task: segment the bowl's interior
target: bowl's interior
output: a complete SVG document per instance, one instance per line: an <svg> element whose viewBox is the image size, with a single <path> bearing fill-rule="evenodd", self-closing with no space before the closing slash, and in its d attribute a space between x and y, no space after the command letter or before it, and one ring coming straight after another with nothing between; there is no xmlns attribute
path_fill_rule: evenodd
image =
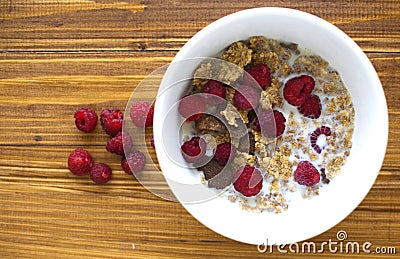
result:
<svg viewBox="0 0 400 259"><path fill-rule="evenodd" d="M387 107L381 84L373 67L361 49L344 33L329 23L309 14L289 9L279 8L260 8L242 11L225 17L209 25L193 37L181 50L177 55L173 62L194 57L214 57L233 42L247 39L251 36L260 35L270 38L296 43L315 52L330 63L340 74L344 83L351 94L356 113L355 124L351 154L340 175L321 191L320 195L310 200L297 200L290 203L288 211L278 215L267 213L256 214L244 211L225 200L218 198L207 202L195 204L183 204L188 211L201 222L215 231L230 238L247 243L260 244L268 238L269 244L295 242L309 238L321 233L334 226L348 215L365 197L376 178L381 166L386 149L388 129ZM174 178L178 175L184 175L186 181L198 181L197 177L192 177L189 169L184 169L171 162L163 147L163 136L172 136L175 140L179 127L178 119L165 120L166 113L179 99L185 91L184 85L166 90L171 82L176 82L180 78L190 78L196 68L194 61L192 66L180 66L178 71L173 65L167 71L160 87L161 94L156 103L154 123L154 132L157 154L160 165L168 181L169 177ZM172 141L164 144L170 147L167 152L174 152L171 156L180 156L179 143ZM176 193L178 200L184 200L184 193ZM178 117L177 109L172 111Z"/></svg>

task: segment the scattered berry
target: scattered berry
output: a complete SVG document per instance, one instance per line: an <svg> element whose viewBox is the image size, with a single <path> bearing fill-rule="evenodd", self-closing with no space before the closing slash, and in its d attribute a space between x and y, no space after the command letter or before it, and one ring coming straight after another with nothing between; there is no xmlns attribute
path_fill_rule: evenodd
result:
<svg viewBox="0 0 400 259"><path fill-rule="evenodd" d="M249 197L253 196L259 193L262 188L263 184L263 178L261 172L256 168L252 166L247 165L239 168L235 174L233 183L235 190L243 194L244 196Z"/></svg>
<svg viewBox="0 0 400 259"><path fill-rule="evenodd" d="M247 85L241 85L235 92L233 99L234 101L234 105L239 109L243 110L248 111L254 108L258 105L260 95L259 91L255 88L251 86Z"/></svg>
<svg viewBox="0 0 400 259"><path fill-rule="evenodd" d="M272 138L277 137L283 134L284 131L286 126L285 127L286 120L283 114L280 112L276 110L265 110L260 114L259 118L256 119L253 124L255 130L260 131L264 136Z"/></svg>
<svg viewBox="0 0 400 259"><path fill-rule="evenodd" d="M218 144L214 155L215 158L218 163L219 164L223 166L233 159L236 153L236 149L234 145L233 145L229 142L223 142L225 143Z"/></svg>
<svg viewBox="0 0 400 259"><path fill-rule="evenodd" d="M305 185L310 187L315 185L316 184L320 181L320 175L318 171L310 162L306 161L301 161L298 165L294 173L294 180L300 184L301 185Z"/></svg>
<svg viewBox="0 0 400 259"><path fill-rule="evenodd" d="M135 151L134 151L125 158L124 156L121 160L121 166L125 173L131 175L140 172L144 167L146 162L146 158L143 153L137 150Z"/></svg>
<svg viewBox="0 0 400 259"><path fill-rule="evenodd" d="M195 121L199 119L201 117L205 110L205 104L202 96L198 94L195 94L191 95L187 95L185 96L180 100L178 110L181 115L188 121Z"/></svg>
<svg viewBox="0 0 400 259"><path fill-rule="evenodd" d="M150 142L151 145L153 149L155 149L154 138L154 136L152 136Z"/></svg>
<svg viewBox="0 0 400 259"><path fill-rule="evenodd" d="M191 139L187 141L181 146L181 150L184 158L187 162L192 163L199 161L204 157L206 151L206 147L207 145L204 139L199 137L192 137Z"/></svg>
<svg viewBox="0 0 400 259"><path fill-rule="evenodd" d="M202 91L202 93L210 94L204 97L207 104L214 105L219 105L224 103L225 101L226 94L226 90L225 86L221 82L214 80L210 80L203 86ZM210 95L215 95L213 96Z"/></svg>
<svg viewBox="0 0 400 259"><path fill-rule="evenodd" d="M89 152L81 148L78 148L75 150L69 155L68 160L68 167L70 171L74 174L78 176L81 176L86 174L89 172L93 165L94 161L92 157Z"/></svg>
<svg viewBox="0 0 400 259"><path fill-rule="evenodd" d="M284 98L292 105L295 106L301 106L310 95L313 90L315 86L315 82L313 78L309 76L305 75L301 75L303 76L296 77L291 79L286 82L283 91Z"/></svg>
<svg viewBox="0 0 400 259"><path fill-rule="evenodd" d="M95 182L97 184L103 184L107 183L110 179L112 174L112 172L111 168L107 165L103 163L100 163L93 166L90 171L90 177L94 183Z"/></svg>
<svg viewBox="0 0 400 259"><path fill-rule="evenodd" d="M331 135L331 130L329 127L325 126L321 126L321 127L316 129L310 136L310 140L312 148L319 154L323 151L322 150L324 147L317 144L318 137L321 135L325 135L327 137Z"/></svg>
<svg viewBox="0 0 400 259"><path fill-rule="evenodd" d="M131 149L132 145L132 138L126 133L119 132L116 136L109 140L106 145L106 148L108 152L123 156L124 154L124 147L125 145L125 149L129 151Z"/></svg>
<svg viewBox="0 0 400 259"><path fill-rule="evenodd" d="M139 101L137 102L131 106L130 112L130 116L134 124L138 127L144 128L145 127L152 125L153 122L154 108L150 103L143 101Z"/></svg>
<svg viewBox="0 0 400 259"><path fill-rule="evenodd" d="M121 130L122 132L123 120L123 113L119 110L112 110L106 109L102 111L101 110L100 119L101 125L103 129L106 133L107 134L111 136L116 136Z"/></svg>
<svg viewBox="0 0 400 259"><path fill-rule="evenodd" d="M74 116L75 120L75 124L78 129L86 133L88 133L92 132L95 128L97 124L98 119L98 115L92 109L88 107L83 107L85 108L81 108L75 112Z"/></svg>
<svg viewBox="0 0 400 259"><path fill-rule="evenodd" d="M313 119L317 119L320 117L321 113L322 106L321 105L320 98L316 95L310 95L305 101L298 109L300 113L304 115L306 117Z"/></svg>
<svg viewBox="0 0 400 259"><path fill-rule="evenodd" d="M128 163L126 157L122 157L121 160L121 167L126 174L131 175L133 174L132 171L131 171Z"/></svg>
<svg viewBox="0 0 400 259"><path fill-rule="evenodd" d="M244 76L244 80L245 84L251 84L252 80L254 79L259 85L262 89L264 89L271 84L271 75L269 67L263 64L258 64L253 66L247 70ZM253 78L249 78L249 74L251 77Z"/></svg>

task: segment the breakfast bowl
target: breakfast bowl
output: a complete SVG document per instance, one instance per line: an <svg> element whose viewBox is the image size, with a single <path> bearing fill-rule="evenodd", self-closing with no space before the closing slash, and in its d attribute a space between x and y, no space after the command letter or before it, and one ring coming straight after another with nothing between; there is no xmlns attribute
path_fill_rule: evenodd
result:
<svg viewBox="0 0 400 259"><path fill-rule="evenodd" d="M175 197L190 214L207 227L228 238L250 244L287 244L309 239L326 231L340 222L354 210L369 192L380 170L386 150L388 134L388 117L386 101L380 81L374 68L367 57L352 39L339 29L328 22L311 14L292 9L268 7L244 10L224 17L210 24L195 35L183 46L167 69L161 82L156 101L154 115L154 140L158 160L164 176ZM247 211L222 196L223 191L216 193L205 185L196 169L186 162L181 152L182 139L186 125L179 114L179 101L190 90L190 82L196 69L206 60L220 57L221 53L234 42L249 40L253 35L295 44L319 56L338 72L351 97L354 110L354 129L351 141L351 151L339 174L315 196L311 198L292 198L289 208L281 213Z"/></svg>

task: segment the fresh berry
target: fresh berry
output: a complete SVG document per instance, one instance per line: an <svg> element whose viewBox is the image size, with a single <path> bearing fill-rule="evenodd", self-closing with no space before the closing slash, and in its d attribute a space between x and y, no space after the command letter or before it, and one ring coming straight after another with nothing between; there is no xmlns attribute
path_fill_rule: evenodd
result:
<svg viewBox="0 0 400 259"><path fill-rule="evenodd" d="M315 185L316 184L320 181L320 175L317 169L308 161L301 161L298 165L294 173L294 180L300 184L301 185L305 185L310 187Z"/></svg>
<svg viewBox="0 0 400 259"><path fill-rule="evenodd" d="M69 155L68 160L68 167L70 171L74 174L78 176L81 176L86 174L89 172L93 165L94 161L92 157L89 152L81 148L78 148L75 150Z"/></svg>
<svg viewBox="0 0 400 259"><path fill-rule="evenodd" d="M206 104L215 105L219 105L223 103L226 96L226 90L225 86L221 82L214 80L210 80L203 86L202 91L202 93L209 94L204 96Z"/></svg>
<svg viewBox="0 0 400 259"><path fill-rule="evenodd" d="M310 95L305 101L298 109L300 113L304 115L306 117L313 119L317 119L320 117L321 113L322 106L321 105L320 98L316 95Z"/></svg>
<svg viewBox="0 0 400 259"><path fill-rule="evenodd" d="M229 142L223 142L225 143L218 144L216 148L216 150L214 156L216 160L219 164L223 166L233 159L236 153L236 149L234 145L233 145Z"/></svg>
<svg viewBox="0 0 400 259"><path fill-rule="evenodd" d="M90 171L90 177L94 183L95 182L97 184L103 184L107 183L110 179L112 174L112 172L111 168L107 165L103 163L100 163L93 166Z"/></svg>
<svg viewBox="0 0 400 259"><path fill-rule="evenodd" d="M206 150L206 145L207 145L204 139L199 137L192 137L191 139L187 141L181 146L181 150L184 158L187 162L192 163L199 161L204 157Z"/></svg>
<svg viewBox="0 0 400 259"><path fill-rule="evenodd" d="M98 119L98 115L95 112L95 111L88 107L83 107L75 112L74 116L75 120L75 124L78 129L86 133L88 133L92 132L95 128L97 124Z"/></svg>
<svg viewBox="0 0 400 259"><path fill-rule="evenodd" d="M143 101L139 101L137 102L131 106L130 111L130 116L134 124L138 127L144 128L145 127L152 125L153 121L154 108L150 103Z"/></svg>
<svg viewBox="0 0 400 259"><path fill-rule="evenodd" d="M283 91L284 98L285 98L287 102L294 106L301 106L310 95L313 90L315 86L315 82L313 78L312 77L305 75L301 75L303 76L296 77L291 79L286 82Z"/></svg>
<svg viewBox="0 0 400 259"><path fill-rule="evenodd" d="M144 167L146 162L146 158L143 153L137 150L135 151L134 151L125 158L124 156L121 160L121 166L125 173L131 175L140 172Z"/></svg>
<svg viewBox="0 0 400 259"><path fill-rule="evenodd" d="M234 179L234 183L233 183L235 190L247 197L250 197L255 195L259 193L262 188L263 184L263 178L261 172L256 168L252 166L247 165L239 168L235 174Z"/></svg>
<svg viewBox="0 0 400 259"><path fill-rule="evenodd" d="M254 108L258 105L260 95L259 91L255 88L251 86L247 85L241 85L235 92L233 99L234 101L234 105L239 109L243 110L248 111Z"/></svg>
<svg viewBox="0 0 400 259"><path fill-rule="evenodd" d="M106 149L108 152L123 156L124 154L124 146L127 151L131 151L130 150L132 146L132 138L126 133L119 132L116 136L109 140L106 144Z"/></svg>
<svg viewBox="0 0 400 259"><path fill-rule="evenodd" d="M256 119L253 124L255 130L260 131L264 136L272 138L277 137L283 134L284 131L286 126L285 127L286 120L283 114L277 110L273 110L273 112L270 110L265 110L260 114L259 118Z"/></svg>
<svg viewBox="0 0 400 259"><path fill-rule="evenodd" d="M100 119L101 125L106 134L110 135L111 136L116 136L121 130L122 132L123 120L123 113L119 110L112 110L106 109L102 111L100 115Z"/></svg>
<svg viewBox="0 0 400 259"><path fill-rule="evenodd" d="M199 94L195 94L191 95L187 95L185 96L180 100L178 110L181 115L188 121L195 121L199 119L201 117L205 110L205 105L203 97Z"/></svg>
<svg viewBox="0 0 400 259"><path fill-rule="evenodd" d="M131 171L128 163L126 157L122 157L121 160L121 167L125 173L131 175L133 174L132 171Z"/></svg>
<svg viewBox="0 0 400 259"><path fill-rule="evenodd" d="M271 75L269 67L263 64L258 64L253 66L247 70L244 76L244 80L245 84L251 84L252 80L255 80L259 85L262 89L264 89L271 84ZM252 78L248 77L251 76Z"/></svg>
<svg viewBox="0 0 400 259"><path fill-rule="evenodd" d="M154 136L152 136L150 142L151 145L153 149L155 149L154 138Z"/></svg>
<svg viewBox="0 0 400 259"><path fill-rule="evenodd" d="M324 135L327 137L331 135L331 130L329 127L325 126L321 126L321 127L316 129L310 136L310 140L312 148L319 154L321 153L324 148L324 146L318 145L317 142L319 136Z"/></svg>

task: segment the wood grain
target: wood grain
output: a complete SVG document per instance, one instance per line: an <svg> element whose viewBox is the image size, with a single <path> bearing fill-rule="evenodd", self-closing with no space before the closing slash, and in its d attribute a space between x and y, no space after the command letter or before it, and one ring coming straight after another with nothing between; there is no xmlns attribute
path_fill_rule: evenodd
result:
<svg viewBox="0 0 400 259"><path fill-rule="evenodd" d="M78 107L88 105L99 111L104 108L117 108L123 110L132 92L148 74L169 62L188 39L206 25L227 14L247 8L266 6L291 7L318 15L339 27L357 42L367 54L377 71L384 89L389 109L389 141L384 163L374 186L358 208L337 226L310 240L318 244L335 238L338 230L346 230L350 240L362 243L368 241L377 246L393 246L400 253L400 98L400 2L394 0L322 1L204 1L188 0L182 1L96 0L43 0L39 1L5 0L0 3L0 258L259 258L283 256L279 252L260 254L257 247L236 242L220 236L202 225L186 212L179 203L164 200L150 193L134 178L121 171L119 158L106 152L104 145L108 139L99 126L92 134L82 134L74 127L73 114ZM113 179L103 187L92 184L89 178L73 176L67 169L67 157L78 145L88 149L98 162L106 162L113 170ZM363 258L385 258L378 254L362 254ZM339 253L333 254L326 251L324 256L344 257ZM156 162L154 150L150 149L149 154ZM155 168L146 168L148 173L156 173ZM303 255L288 254L284 257L298 257ZM147 131L146 140L150 139L152 133ZM307 257L319 256L307 253ZM359 257L356 253L348 257Z"/></svg>
<svg viewBox="0 0 400 259"><path fill-rule="evenodd" d="M186 0L182 2L173 0L161 1L143 1L143 5L136 1L101 1L79 0L63 1L47 0L43 3L35 1L29 1L30 5L20 4L23 0L17 1L2 1L0 16L0 49L9 51L30 50L124 50L178 50L195 33L214 20L230 13L244 9L265 6L291 7L317 15L333 23L346 32L366 51L393 52L397 51L400 41L398 25L400 21L397 1L359 1L299 1L295 4L290 0L270 1L233 1L229 2ZM130 3L125 5L121 9L121 3Z"/></svg>

